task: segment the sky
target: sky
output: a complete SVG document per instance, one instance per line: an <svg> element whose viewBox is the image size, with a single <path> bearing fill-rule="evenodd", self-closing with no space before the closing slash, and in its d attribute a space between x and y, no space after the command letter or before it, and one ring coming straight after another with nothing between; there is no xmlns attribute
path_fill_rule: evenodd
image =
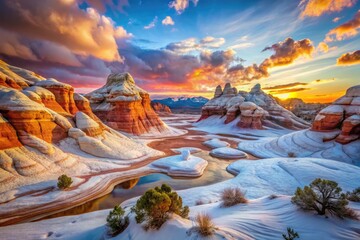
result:
<svg viewBox="0 0 360 240"><path fill-rule="evenodd" d="M360 4L358 0L243 0L63 0L0 0L0 58L10 64L31 70L47 78L51 77L74 86L75 91L85 93L105 85L107 76L113 72L130 72L138 85L149 92L152 98L161 98L179 96L201 96L212 98L215 87L229 82L239 90L249 90L258 82L266 92L282 99L297 97L307 102L330 102L343 95L347 88L360 83Z"/></svg>

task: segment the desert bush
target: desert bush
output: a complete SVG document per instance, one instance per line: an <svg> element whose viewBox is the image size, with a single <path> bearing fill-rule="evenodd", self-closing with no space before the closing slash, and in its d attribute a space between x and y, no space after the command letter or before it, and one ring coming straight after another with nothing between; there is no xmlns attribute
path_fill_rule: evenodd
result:
<svg viewBox="0 0 360 240"><path fill-rule="evenodd" d="M182 206L182 199L176 192L172 191L171 187L165 184L160 187L156 187L152 189L147 190L144 195L139 198L132 210L136 215L135 220L139 223L146 222L145 228L158 229L165 223L168 218L170 213L174 213L184 218L188 218L189 210L189 206Z"/></svg>
<svg viewBox="0 0 360 240"><path fill-rule="evenodd" d="M59 175L57 185L59 189L63 190L69 188L73 182L71 178L71 177L68 176L64 174L60 176Z"/></svg>
<svg viewBox="0 0 360 240"><path fill-rule="evenodd" d="M341 192L342 190L335 181L327 180L317 178L309 186L305 186L304 189L298 188L297 189L294 196L292 198L292 202L297 205L303 210L316 211L320 215L324 215L327 213L338 216L340 218L348 217L353 218L357 218L355 212L348 208L347 209L348 202L345 195Z"/></svg>
<svg viewBox="0 0 360 240"><path fill-rule="evenodd" d="M195 229L200 235L205 236L209 236L213 235L216 228L215 227L210 216L208 214L204 213L200 213L196 215L195 219L196 223L196 227Z"/></svg>
<svg viewBox="0 0 360 240"><path fill-rule="evenodd" d="M195 205L203 205L204 203L204 201L200 199L198 199L197 201L196 199Z"/></svg>
<svg viewBox="0 0 360 240"><path fill-rule="evenodd" d="M349 201L356 202L360 202L360 187L359 187L355 189L351 192L347 192L346 196Z"/></svg>
<svg viewBox="0 0 360 240"><path fill-rule="evenodd" d="M233 206L242 203L247 203L247 199L245 198L245 194L242 192L240 188L236 187L237 188L226 188L222 191L221 196L222 202L222 206L227 207Z"/></svg>
<svg viewBox="0 0 360 240"><path fill-rule="evenodd" d="M293 158L297 156L296 155L294 152L288 152L287 154L289 158Z"/></svg>
<svg viewBox="0 0 360 240"><path fill-rule="evenodd" d="M283 238L286 240L293 240L297 238L299 238L299 234L298 233L294 231L294 229L288 227L287 230L287 234L282 234Z"/></svg>
<svg viewBox="0 0 360 240"><path fill-rule="evenodd" d="M115 236L124 231L129 224L129 220L128 216L126 216L124 217L125 212L122 208L121 206L115 206L113 210L109 213L106 220L107 222L107 227L108 225L110 235Z"/></svg>

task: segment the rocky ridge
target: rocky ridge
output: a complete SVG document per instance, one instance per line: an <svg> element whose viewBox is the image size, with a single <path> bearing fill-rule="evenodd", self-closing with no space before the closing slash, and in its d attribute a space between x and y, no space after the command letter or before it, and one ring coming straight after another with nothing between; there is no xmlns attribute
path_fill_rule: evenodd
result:
<svg viewBox="0 0 360 240"><path fill-rule="evenodd" d="M236 88L232 87L230 83L227 83L222 91L221 86L217 86L214 94L214 98L204 105L202 109L202 113L199 121L204 120L211 116L215 115L220 117L224 117L224 124L228 124L238 118L237 126L241 128L262 129L266 127L282 129L292 129L297 130L306 128L310 126L307 122L297 117L292 113L279 105L274 98L262 91L260 84L256 84L251 90L250 92L238 91Z"/></svg>

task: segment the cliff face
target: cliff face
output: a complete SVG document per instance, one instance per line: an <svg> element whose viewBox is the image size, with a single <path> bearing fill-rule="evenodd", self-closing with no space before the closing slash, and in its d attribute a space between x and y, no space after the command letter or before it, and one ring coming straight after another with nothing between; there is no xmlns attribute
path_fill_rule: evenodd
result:
<svg viewBox="0 0 360 240"><path fill-rule="evenodd" d="M341 133L336 137L336 141L340 143L345 144L360 138L360 85L358 85L348 89L345 95L335 101L329 106L320 111L316 117L312 125L312 131L328 131L341 130Z"/></svg>
<svg viewBox="0 0 360 240"><path fill-rule="evenodd" d="M137 135L154 131L161 132L167 129L166 125L161 121L153 109L150 104L151 101L148 93L135 85L135 81L129 73L123 73L119 74L111 74L108 76L107 83L102 87L86 95L85 96L89 99L92 110L105 124L115 129Z"/></svg>
<svg viewBox="0 0 360 240"><path fill-rule="evenodd" d="M151 107L153 108L155 112L162 113L172 113L170 108L166 105L162 104L158 102L151 102Z"/></svg>
<svg viewBox="0 0 360 240"><path fill-rule="evenodd" d="M297 117L289 111L277 104L277 102L272 97L261 90L261 86L258 84L254 86L250 92L243 92L245 91L238 92L237 89L232 87L230 83L227 83L222 91L221 86L217 86L214 94L214 98L204 105L202 109L202 114L199 120L200 121L213 115L217 115L220 117L225 117L224 124L228 124L236 119L239 119L237 126L241 128L246 128L261 129L265 126L277 128L299 129L303 129L310 126L307 122Z"/></svg>

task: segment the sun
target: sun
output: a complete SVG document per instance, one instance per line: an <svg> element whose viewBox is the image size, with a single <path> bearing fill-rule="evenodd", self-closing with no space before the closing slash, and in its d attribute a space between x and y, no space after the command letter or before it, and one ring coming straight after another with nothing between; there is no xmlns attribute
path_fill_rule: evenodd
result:
<svg viewBox="0 0 360 240"><path fill-rule="evenodd" d="M288 99L290 97L290 93L285 93L281 94L276 94L276 97L280 98L282 100Z"/></svg>

